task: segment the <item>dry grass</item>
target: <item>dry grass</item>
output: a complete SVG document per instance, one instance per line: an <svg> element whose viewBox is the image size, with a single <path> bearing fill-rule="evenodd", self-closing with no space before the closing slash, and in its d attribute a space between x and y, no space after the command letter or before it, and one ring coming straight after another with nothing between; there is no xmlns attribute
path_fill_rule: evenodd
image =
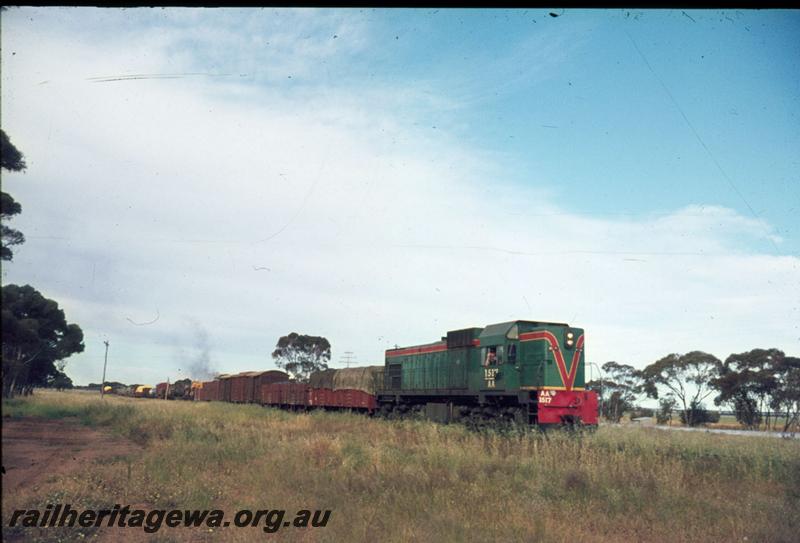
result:
<svg viewBox="0 0 800 543"><path fill-rule="evenodd" d="M73 506L107 508L115 503L145 504L153 508L220 508L231 514L239 509L332 509L330 524L324 529L284 529L270 539L317 541L688 541L797 541L800 528L800 443L773 439L667 432L637 428L602 428L592 435L532 434L512 436L472 433L461 427L422 422L373 420L359 415L328 413L294 414L253 406L107 398L102 404L98 398L72 393L42 392L32 398L4 403L3 416L75 417L93 427L103 427L146 446L140 456L96 466L92 473L78 473L18 496L3 496L4 525L11 509L69 501ZM163 529L157 534L163 540L216 538L217 533ZM227 529L222 534L226 540L249 540L266 536L258 529ZM74 532L40 532L39 537L52 540Z"/></svg>

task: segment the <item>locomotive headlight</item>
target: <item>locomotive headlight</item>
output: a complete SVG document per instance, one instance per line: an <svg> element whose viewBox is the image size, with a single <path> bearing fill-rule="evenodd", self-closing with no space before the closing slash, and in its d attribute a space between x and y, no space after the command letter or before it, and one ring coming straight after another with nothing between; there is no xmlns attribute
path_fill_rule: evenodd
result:
<svg viewBox="0 0 800 543"><path fill-rule="evenodd" d="M574 346L574 334L572 331L568 331L565 336L565 346L570 349Z"/></svg>
<svg viewBox="0 0 800 543"><path fill-rule="evenodd" d="M568 331L566 335L567 340L573 340L574 338L574 334L572 331Z"/></svg>

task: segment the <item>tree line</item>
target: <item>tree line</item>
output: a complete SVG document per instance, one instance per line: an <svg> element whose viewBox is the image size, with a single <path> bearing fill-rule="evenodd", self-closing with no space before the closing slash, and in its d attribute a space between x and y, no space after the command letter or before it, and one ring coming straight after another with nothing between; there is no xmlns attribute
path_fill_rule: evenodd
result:
<svg viewBox="0 0 800 543"><path fill-rule="evenodd" d="M696 351L685 354L670 354L640 370L628 365L611 361L602 365L603 379L590 381L586 386L602 394L602 416L617 423L626 412L634 413L639 409L637 403L647 398L658 400L657 420L661 423L669 421L674 411L679 408L682 422L691 426L709 422L709 414L703 403L711 399L716 406L730 405L737 421L748 429L757 428L764 424L769 428L779 428L779 419L783 419L782 431L800 424L800 359L774 349L756 349L728 356L724 362L705 352Z"/></svg>
<svg viewBox="0 0 800 543"><path fill-rule="evenodd" d="M19 394L30 394L34 387L47 386L62 388L71 386L71 381L63 372L68 356L84 351L83 332L78 325L67 322L65 314L56 301L47 298L30 285L10 285L2 285L1 301L2 311L2 396L9 397ZM12 261L14 254L13 248L26 240L23 233L7 225L7 221L22 212L22 206L8 193L0 190L0 228L1 232L0 257L3 261ZM23 154L15 147L4 131L0 130L0 171L22 172L27 168Z"/></svg>

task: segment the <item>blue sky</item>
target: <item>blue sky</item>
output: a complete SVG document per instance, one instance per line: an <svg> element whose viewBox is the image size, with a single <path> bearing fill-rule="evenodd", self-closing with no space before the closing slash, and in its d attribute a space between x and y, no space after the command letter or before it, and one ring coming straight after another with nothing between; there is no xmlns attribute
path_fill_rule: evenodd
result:
<svg viewBox="0 0 800 543"><path fill-rule="evenodd" d="M215 370L229 372L273 367L268 354L279 336L294 331L326 335L333 344L334 358L353 350L361 363L381 363L385 347L435 340L447 330L520 318L562 320L587 329L590 361L615 360L641 367L668 353L704 349L722 358L745 349L774 346L796 354L800 343L799 218L800 104L800 14L791 11L567 10L554 19L547 10L294 10L21 8L2 12L2 126L29 161L26 174L3 174L3 187L24 205L14 224L28 239L3 271L3 283L30 283L58 301L87 334L87 352L71 360L67 371L79 382L92 381L102 363L102 340L111 340L117 380L156 382L205 360Z"/></svg>
<svg viewBox="0 0 800 543"><path fill-rule="evenodd" d="M389 60L378 74L401 85L404 78L429 81L438 92L460 104L456 109L432 115L431 125L454 127L458 138L504 156L517 183L544 183L560 198L570 199L576 212L654 214L695 201L708 201L750 214L750 209L772 224L790 252L797 253L798 201L799 98L800 44L796 38L800 19L797 13L733 11L691 12L693 21L679 10L637 12L615 11L571 11L556 19L535 10L499 11L462 10L426 15L414 11L392 14L377 33L403 35L403 45L385 44L393 53L376 52L376 58ZM373 57L362 67L384 64ZM695 130L708 149L697 140Z"/></svg>

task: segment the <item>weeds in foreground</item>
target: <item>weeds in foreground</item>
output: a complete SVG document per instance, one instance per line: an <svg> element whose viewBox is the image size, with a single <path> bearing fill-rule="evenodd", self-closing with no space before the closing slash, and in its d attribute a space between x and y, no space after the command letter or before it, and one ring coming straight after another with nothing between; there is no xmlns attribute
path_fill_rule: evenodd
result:
<svg viewBox="0 0 800 543"><path fill-rule="evenodd" d="M123 500L153 508L219 508L231 512L241 508L333 509L328 528L307 532L278 532L277 539L303 538L316 541L625 541L794 541L800 527L796 513L800 499L800 442L609 427L578 436L558 433L502 435L419 421L386 421L339 413L290 413L256 406L90 397L82 394L50 392L4 403L3 417L73 418L88 426L104 428L145 447L135 458L121 458L96 468L91 476L76 473L19 496L4 496L4 520L9 509L65 501L85 507L105 507ZM223 534L227 540L250 540L254 536L246 530L229 530ZM196 532L172 537L200 538Z"/></svg>

